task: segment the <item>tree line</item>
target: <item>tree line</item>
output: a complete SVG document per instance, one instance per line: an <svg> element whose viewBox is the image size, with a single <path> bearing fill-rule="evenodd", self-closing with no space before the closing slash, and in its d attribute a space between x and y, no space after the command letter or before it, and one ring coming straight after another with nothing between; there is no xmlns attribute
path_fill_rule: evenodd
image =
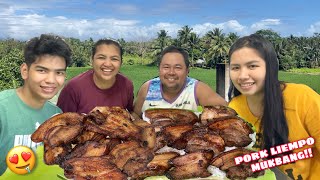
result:
<svg viewBox="0 0 320 180"><path fill-rule="evenodd" d="M216 28L207 32L204 36L200 37L197 33L193 32L192 28L187 25L181 28L177 33L177 37L175 38L169 36L167 31L161 30L158 32L156 38L146 41L144 39L133 41L126 41L122 38L117 40L123 48L124 53L124 57L128 57L124 64L146 64L142 59L148 59L147 64L155 65L158 63L160 53L167 45L173 45L184 48L189 54L191 66L195 65L197 59L203 59L205 67L210 68L215 68L218 63L228 63L228 53L230 46L240 37L235 33L224 34L222 29ZM261 35L273 43L279 60L279 66L280 70L286 70L294 68L313 68L320 67L319 54L320 56L320 33L315 33L310 37L298 37L291 35L287 37L282 37L275 31L268 29L257 30L256 33ZM0 90L18 87L22 82L19 69L20 65L23 61L23 49L26 42L13 39L4 39L0 41ZM76 38L69 37L64 39L70 46L73 53L72 58L73 62L70 66L77 67L82 67L90 65L91 55L91 49L94 43L92 38L82 41ZM135 59L129 57L137 57Z"/></svg>

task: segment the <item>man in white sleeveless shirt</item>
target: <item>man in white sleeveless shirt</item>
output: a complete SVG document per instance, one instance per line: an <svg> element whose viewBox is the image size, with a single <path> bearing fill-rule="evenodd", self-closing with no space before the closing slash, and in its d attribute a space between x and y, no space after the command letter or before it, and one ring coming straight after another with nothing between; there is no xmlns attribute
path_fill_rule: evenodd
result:
<svg viewBox="0 0 320 180"><path fill-rule="evenodd" d="M150 108L172 108L185 109L197 111L198 106L221 105L227 105L227 103L221 96L216 93L206 84L188 76L189 70L189 64L188 53L181 48L173 46L166 47L161 54L159 68L159 77L150 80L146 82L141 86L136 100L134 104L134 112L141 118L143 112Z"/></svg>

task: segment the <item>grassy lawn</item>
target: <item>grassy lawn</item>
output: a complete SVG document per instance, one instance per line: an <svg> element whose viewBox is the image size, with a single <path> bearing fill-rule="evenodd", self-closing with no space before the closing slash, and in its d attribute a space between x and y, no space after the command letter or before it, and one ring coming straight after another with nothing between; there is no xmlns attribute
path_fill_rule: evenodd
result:
<svg viewBox="0 0 320 180"><path fill-rule="evenodd" d="M132 80L134 85L134 92L136 96L136 94L142 84L146 81L158 75L158 67L152 67L140 65L123 65L121 68L121 72ZM320 74L306 74L299 72L300 73L285 72L281 71L279 74L279 79L286 82L299 83L305 84L313 88L316 92L320 93ZM206 83L215 90L216 88L216 74L215 69L208 69L192 68L190 71L190 76L194 78L198 79ZM73 77L90 68L91 67L80 68L76 68L72 67L67 70L68 79L71 79Z"/></svg>

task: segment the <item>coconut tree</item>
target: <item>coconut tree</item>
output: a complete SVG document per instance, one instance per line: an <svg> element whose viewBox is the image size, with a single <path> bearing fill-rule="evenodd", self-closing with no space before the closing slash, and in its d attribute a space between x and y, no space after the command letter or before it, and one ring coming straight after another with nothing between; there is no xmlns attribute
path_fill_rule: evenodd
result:
<svg viewBox="0 0 320 180"><path fill-rule="evenodd" d="M188 40L188 51L191 55L191 66L195 65L194 64L194 51L197 49L199 49L200 41L200 40L199 36L195 33L191 32L190 35L189 39Z"/></svg>
<svg viewBox="0 0 320 180"><path fill-rule="evenodd" d="M160 54L166 46L168 46L171 41L171 37L167 34L167 31L163 30L159 30L161 31L157 32L157 38L153 41L152 46L153 52L151 53L155 58L155 59L152 64L157 64L159 60L159 56Z"/></svg>
<svg viewBox="0 0 320 180"><path fill-rule="evenodd" d="M207 56L210 58L209 65L210 66L212 67L213 65L215 68L217 63L226 62L227 60L227 55L232 42L228 36L227 38L223 32L222 34L222 29L216 28L212 30L214 31L209 31L206 35L210 40L210 42Z"/></svg>
<svg viewBox="0 0 320 180"><path fill-rule="evenodd" d="M190 28L188 25L184 25L186 26L183 26L181 30L178 30L178 33L177 38L180 43L180 46L186 49L188 48L188 42L190 38L190 34L193 29L194 28Z"/></svg>

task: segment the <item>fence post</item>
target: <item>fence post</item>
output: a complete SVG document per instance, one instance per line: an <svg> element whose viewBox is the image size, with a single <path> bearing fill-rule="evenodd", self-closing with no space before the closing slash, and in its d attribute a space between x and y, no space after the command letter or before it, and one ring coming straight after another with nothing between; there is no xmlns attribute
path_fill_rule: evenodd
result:
<svg viewBox="0 0 320 180"><path fill-rule="evenodd" d="M218 63L216 67L216 92L222 97L226 100L228 100L228 90L230 85L229 74L229 64L227 63Z"/></svg>

